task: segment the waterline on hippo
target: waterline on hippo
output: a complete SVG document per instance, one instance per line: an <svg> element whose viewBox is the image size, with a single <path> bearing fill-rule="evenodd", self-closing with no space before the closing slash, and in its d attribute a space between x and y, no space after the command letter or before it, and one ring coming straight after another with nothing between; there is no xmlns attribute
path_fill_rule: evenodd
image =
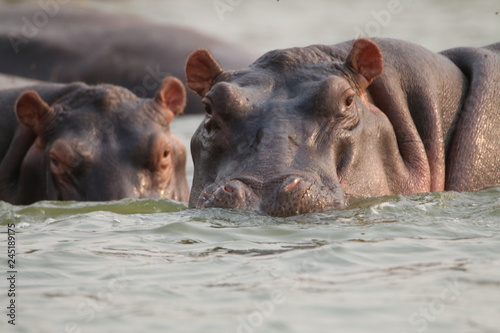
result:
<svg viewBox="0 0 500 333"><path fill-rule="evenodd" d="M458 48L436 54L411 43L389 39L360 39L332 46L316 45L268 52L247 68L236 71L224 71L208 50L198 50L189 57L186 66L187 85L203 98L207 114L192 138L191 149L195 169L189 205L196 208L230 208L250 210L276 216L287 216L328 209L346 208L349 196L366 197L448 190L469 191L500 184L500 139L497 129L500 125L500 102L497 97L500 60L498 44L483 48ZM481 154L485 149L495 153Z"/></svg>

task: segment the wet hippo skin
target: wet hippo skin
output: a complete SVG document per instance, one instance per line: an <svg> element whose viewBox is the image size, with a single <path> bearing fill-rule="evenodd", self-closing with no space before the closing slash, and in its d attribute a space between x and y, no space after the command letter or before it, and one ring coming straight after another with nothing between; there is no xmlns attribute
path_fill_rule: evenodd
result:
<svg viewBox="0 0 500 333"><path fill-rule="evenodd" d="M185 107L185 90L183 84L175 77L166 77L152 99L139 98L127 89L111 85L89 86L83 83L61 84L44 84L23 88L0 90L0 112L2 119L0 126L0 200L15 204L28 204L42 200L106 201L127 198L168 198L187 202L189 194L185 173L186 153L185 148L179 140L170 133L170 123Z"/></svg>
<svg viewBox="0 0 500 333"><path fill-rule="evenodd" d="M207 114L192 138L191 147L195 170L189 206L198 208L216 207L252 210L271 215L284 216L346 207L350 196L367 197L449 190L472 191L500 184L500 43L481 48L456 48L437 54L412 43L390 39L360 39L331 46L321 45L272 51L265 54L247 68L235 71L226 71L207 50L197 50L187 60L186 71L188 86L202 97Z"/></svg>
<svg viewBox="0 0 500 333"><path fill-rule="evenodd" d="M155 23L144 19L123 14L111 13L69 6L59 6L43 11L39 5L24 5L2 5L0 16L0 72L47 81L69 83L75 81L82 81L90 84L109 83L125 87L141 97L153 97L163 78L168 75L184 78L184 67L187 56L196 48L209 48L226 68L233 69L248 66L258 56L242 46L228 43L185 27ZM204 112L199 97L190 91L187 97L186 114ZM40 20L45 15L47 21ZM39 22L32 17L38 17Z"/></svg>

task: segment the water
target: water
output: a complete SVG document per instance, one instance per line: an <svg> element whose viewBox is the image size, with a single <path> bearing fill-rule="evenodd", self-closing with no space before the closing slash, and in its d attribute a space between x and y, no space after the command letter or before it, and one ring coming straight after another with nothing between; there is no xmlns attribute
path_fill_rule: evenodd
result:
<svg viewBox="0 0 500 333"><path fill-rule="evenodd" d="M274 218L224 210L188 210L182 205L168 201L126 200L103 204L46 202L27 207L0 206L2 224L16 223L18 260L18 312L16 332L190 332L499 332L500 271L500 188L476 193L445 193L387 197L361 201L349 210L312 214L288 218ZM0 324L4 333L6 325L5 316Z"/></svg>
<svg viewBox="0 0 500 333"><path fill-rule="evenodd" d="M227 210L189 210L184 204L163 200L124 200L107 203L44 202L25 207L0 203L0 228L3 233L11 222L16 224L16 327L7 324L7 234L0 234L0 264L4 273L0 287L0 332L246 332L378 332L382 333L445 332L500 332L500 187L474 193L441 193L386 197L360 200L347 210L317 213L287 218L275 218ZM334 43L354 37L356 28L376 27L374 14L388 8L389 1L362 1L354 2L280 0L242 1L220 19L211 1L121 1L98 2L104 9L138 13L155 20L194 26L229 40L243 41L261 53L272 48L322 43ZM499 4L483 1L402 1L404 9L378 28L378 35L408 39L435 50L462 45L483 45L497 41L500 25ZM173 130L186 144L202 117L192 116L174 120ZM193 167L190 162L187 174L191 180ZM86 7L97 4L85 1Z"/></svg>

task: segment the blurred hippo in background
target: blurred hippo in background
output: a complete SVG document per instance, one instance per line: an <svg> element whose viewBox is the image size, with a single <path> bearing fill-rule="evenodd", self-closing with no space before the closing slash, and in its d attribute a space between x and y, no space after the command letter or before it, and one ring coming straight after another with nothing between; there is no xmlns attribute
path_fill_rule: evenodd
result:
<svg viewBox="0 0 500 333"><path fill-rule="evenodd" d="M412 43L389 39L360 39L332 46L318 45L267 52L248 68L226 72L207 50L198 50L189 57L186 67L187 82L190 88L202 96L206 111L205 118L192 138L191 147L195 170L189 205L196 208L213 207L245 209L278 216L287 216L321 210L347 207L349 196L366 197L438 191L472 191L500 184L500 43L481 48L456 48L437 54Z"/></svg>
<svg viewBox="0 0 500 333"><path fill-rule="evenodd" d="M166 77L152 99L141 99L125 88L104 84L91 87L83 83L61 84L42 84L28 87L0 90L0 200L15 204L29 204L42 200L106 201L127 198L168 198L180 201L188 201L189 193L185 172L186 154L185 147L170 132L170 121L182 112L185 105L185 90L182 82L173 77Z"/></svg>
<svg viewBox="0 0 500 333"><path fill-rule="evenodd" d="M140 97L153 97L163 78L167 75L183 77L186 58L195 48L208 48L226 68L233 69L245 67L257 58L253 53L239 46L227 43L184 27L153 23L143 19L123 14L114 14L88 9L58 5L55 1L50 5L42 3L35 5L2 5L0 16L0 72L48 81L66 83L76 81L81 81L91 84L108 83L126 87ZM204 112L199 97L190 91L187 97L186 114Z"/></svg>

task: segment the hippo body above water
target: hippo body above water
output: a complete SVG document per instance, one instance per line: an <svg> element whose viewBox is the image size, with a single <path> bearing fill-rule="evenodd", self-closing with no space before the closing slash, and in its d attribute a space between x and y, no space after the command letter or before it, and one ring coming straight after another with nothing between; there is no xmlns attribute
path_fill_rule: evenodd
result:
<svg viewBox="0 0 500 333"><path fill-rule="evenodd" d="M332 46L316 45L268 52L247 68L236 71L224 71L207 50L197 50L187 61L186 74L189 87L203 97L207 115L192 138L191 147L195 170L189 206L194 207L213 207L246 209L277 216L285 216L321 210L347 207L349 196L369 197L396 194L409 194L433 191L472 191L500 184L500 43L481 48L456 48L437 54L417 45L403 41L376 38L351 41Z"/></svg>
<svg viewBox="0 0 500 333"><path fill-rule="evenodd" d="M38 3L34 5L2 5L0 16L0 72L47 81L67 83L81 81L90 84L108 83L126 87L140 97L153 97L163 78L168 75L184 78L184 67L186 58L196 48L209 48L224 66L231 69L247 66L258 57L253 53L241 46L225 42L194 30L179 26L155 23L138 17L70 6L41 7ZM184 114L203 113L203 108L198 96L189 91L187 98L187 103Z"/></svg>
<svg viewBox="0 0 500 333"><path fill-rule="evenodd" d="M42 200L104 201L125 198L168 198L186 202L189 194L185 172L186 152L181 142L170 133L170 122L185 107L185 89L177 78L167 77L153 99L140 99L127 89L111 85L89 86L83 83L61 84L42 84L28 87L0 90L0 200L15 204L28 204Z"/></svg>

